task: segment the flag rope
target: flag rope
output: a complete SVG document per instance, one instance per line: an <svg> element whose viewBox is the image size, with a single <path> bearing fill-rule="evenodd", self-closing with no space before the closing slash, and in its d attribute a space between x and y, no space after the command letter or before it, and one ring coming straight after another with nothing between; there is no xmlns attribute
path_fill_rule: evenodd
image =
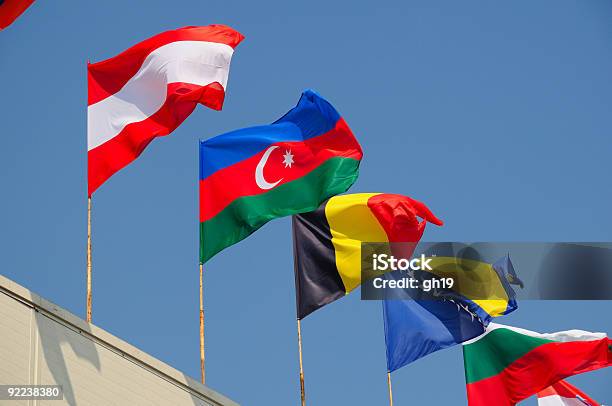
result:
<svg viewBox="0 0 612 406"><path fill-rule="evenodd" d="M393 406L393 399L392 388L390 371L387 371L387 379L389 398L389 402L390 406Z"/></svg>
<svg viewBox="0 0 612 406"><path fill-rule="evenodd" d="M300 376L301 403L302 406L305 406L306 403L305 400L306 399L305 394L304 374L303 370L302 347L301 322L301 321L298 317L297 321L298 339L299 358Z"/></svg>
<svg viewBox="0 0 612 406"><path fill-rule="evenodd" d="M199 307L200 329L200 348L201 380L202 384L205 384L206 373L205 370L205 360L204 337L204 317L203 294L203 265L201 262L199 265L199 298L200 302Z"/></svg>
<svg viewBox="0 0 612 406"><path fill-rule="evenodd" d="M86 318L87 322L91 323L92 319L92 264L91 229L91 215L92 203L91 196L88 197L87 222L87 290L86 313Z"/></svg>

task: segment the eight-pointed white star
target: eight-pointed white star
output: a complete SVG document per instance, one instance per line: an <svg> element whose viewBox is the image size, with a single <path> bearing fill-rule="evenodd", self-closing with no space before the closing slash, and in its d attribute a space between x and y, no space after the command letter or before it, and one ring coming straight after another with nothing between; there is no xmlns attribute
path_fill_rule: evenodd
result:
<svg viewBox="0 0 612 406"><path fill-rule="evenodd" d="M286 150L285 154L283 156L284 160L283 161L285 168L289 167L290 169L293 163L294 163L293 156L291 153L291 150Z"/></svg>

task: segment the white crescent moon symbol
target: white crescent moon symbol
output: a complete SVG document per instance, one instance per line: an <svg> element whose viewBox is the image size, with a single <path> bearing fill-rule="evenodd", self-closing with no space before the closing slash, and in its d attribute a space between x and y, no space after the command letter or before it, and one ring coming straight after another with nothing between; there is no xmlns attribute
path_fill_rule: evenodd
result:
<svg viewBox="0 0 612 406"><path fill-rule="evenodd" d="M271 146L266 150L261 159L257 165L255 172L255 179L258 186L259 187L264 190L267 190L272 188L279 184L283 179L283 177L277 181L273 183L267 182L264 177L263 172L264 167L270 155L275 149L279 148L279 146Z"/></svg>

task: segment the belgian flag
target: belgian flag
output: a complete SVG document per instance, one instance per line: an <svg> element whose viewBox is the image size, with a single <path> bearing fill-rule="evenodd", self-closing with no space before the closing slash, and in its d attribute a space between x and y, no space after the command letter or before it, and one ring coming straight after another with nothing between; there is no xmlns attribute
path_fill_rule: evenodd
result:
<svg viewBox="0 0 612 406"><path fill-rule="evenodd" d="M390 242L418 242L423 234L427 221L440 226L444 224L423 203L402 195L378 193L362 193L335 196L327 200L315 211L293 216L294 262L298 320L303 318L319 308L344 296L361 284L361 242L379 243Z"/></svg>

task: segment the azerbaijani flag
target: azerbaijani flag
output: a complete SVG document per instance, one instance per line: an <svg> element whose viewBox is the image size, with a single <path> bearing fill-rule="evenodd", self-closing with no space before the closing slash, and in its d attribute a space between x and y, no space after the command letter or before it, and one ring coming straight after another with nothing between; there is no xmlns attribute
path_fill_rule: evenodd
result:
<svg viewBox="0 0 612 406"><path fill-rule="evenodd" d="M551 385L567 377L612 365L612 341L603 333L595 333L579 330L573 330L544 334L514 327L491 323L484 334L463 344L465 373L466 378L468 402L470 406L508 406L513 405L533 395Z"/></svg>
<svg viewBox="0 0 612 406"><path fill-rule="evenodd" d="M563 380L562 380L554 384L537 393L538 402L538 406L600 406L600 404L574 386Z"/></svg>
<svg viewBox="0 0 612 406"><path fill-rule="evenodd" d="M312 90L305 90L296 106L273 124L237 130L200 142L200 261L204 263L221 250L242 240L272 219L316 209L322 201L347 190L357 179L362 150L348 125L332 105Z"/></svg>
<svg viewBox="0 0 612 406"><path fill-rule="evenodd" d="M223 104L234 48L245 38L242 34L225 25L211 25L203 27L186 27L171 31L164 32L137 44L115 57L87 66L88 72L88 195L91 196L94 191L114 174L136 159L154 138L170 134L188 117L198 103L219 111Z"/></svg>
<svg viewBox="0 0 612 406"><path fill-rule="evenodd" d="M294 266L297 302L297 318L301 319L318 309L344 296L359 286L362 281L361 242L370 243L404 242L409 243L417 243L423 235L427 221L440 226L444 223L434 215L424 203L402 195L381 193L360 193L335 196L326 201L315 211L293 216Z"/></svg>

